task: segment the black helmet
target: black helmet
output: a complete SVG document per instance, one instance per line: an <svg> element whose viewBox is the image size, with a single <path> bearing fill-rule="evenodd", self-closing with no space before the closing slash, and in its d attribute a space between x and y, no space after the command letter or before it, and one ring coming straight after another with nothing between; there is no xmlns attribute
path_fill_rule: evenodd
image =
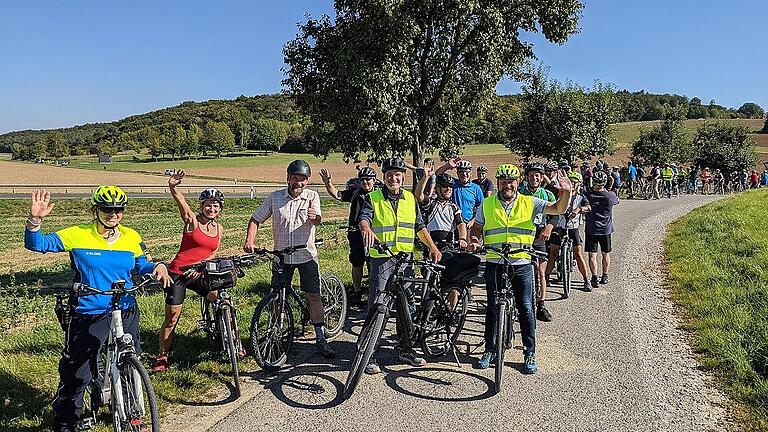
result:
<svg viewBox="0 0 768 432"><path fill-rule="evenodd" d="M399 157L394 157L392 158L387 158L383 160L382 165L382 173L385 173L390 170L398 170L402 172L406 171L405 163L403 159Z"/></svg>
<svg viewBox="0 0 768 432"><path fill-rule="evenodd" d="M203 202L207 200L214 200L220 203L223 207L225 198L222 192L217 189L213 188L209 188L202 191L199 197L199 202Z"/></svg>
<svg viewBox="0 0 768 432"><path fill-rule="evenodd" d="M446 187L453 187L454 183L454 179L453 178L450 174L444 173L443 174L436 176L436 181L435 181L437 186Z"/></svg>
<svg viewBox="0 0 768 432"><path fill-rule="evenodd" d="M565 159L561 159L559 162L559 168L566 170L570 170L571 166L570 162L569 161Z"/></svg>
<svg viewBox="0 0 768 432"><path fill-rule="evenodd" d="M309 165L306 161L302 160L295 160L289 164L287 168L287 172L289 175L294 174L298 174L303 175L307 177L311 177L311 169Z"/></svg>
<svg viewBox="0 0 768 432"><path fill-rule="evenodd" d="M593 175L592 179L594 184L600 186L605 185L607 182L607 176L605 172L601 171L596 171Z"/></svg>
<svg viewBox="0 0 768 432"><path fill-rule="evenodd" d="M365 166L358 171L358 173L357 177L361 179L375 179L376 177L376 173L374 169L368 166Z"/></svg>
<svg viewBox="0 0 768 432"><path fill-rule="evenodd" d="M558 162L555 161L551 161L546 164L545 169L547 171L556 171L559 169L559 165Z"/></svg>
<svg viewBox="0 0 768 432"><path fill-rule="evenodd" d="M531 172L539 172L543 174L544 172L544 167L541 163L535 162L531 162L533 163L528 164L525 169L525 173L526 175Z"/></svg>

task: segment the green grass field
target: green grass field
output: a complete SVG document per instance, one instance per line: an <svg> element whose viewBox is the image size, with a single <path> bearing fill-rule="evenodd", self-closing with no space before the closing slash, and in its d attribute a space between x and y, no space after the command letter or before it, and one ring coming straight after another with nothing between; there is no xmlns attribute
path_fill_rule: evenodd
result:
<svg viewBox="0 0 768 432"><path fill-rule="evenodd" d="M768 430L768 282L768 220L765 216L768 211L768 191L761 189L747 192L696 210L674 223L665 242L668 262L669 281L675 301L682 306L685 329L692 332L694 347L698 352L704 367L715 372L726 390L743 408L740 412L743 421L749 430Z"/></svg>
<svg viewBox="0 0 768 432"><path fill-rule="evenodd" d="M620 123L612 125L614 136L618 143L618 147L630 147L638 139L641 129L651 129L657 127L662 121L646 121L644 122L630 122ZM763 126L765 120L757 119L729 119L719 120L712 119L708 120L685 120L684 125L686 129L691 136L696 132L696 129L706 122L707 123L723 122L729 124L741 124L745 125L754 133L760 130Z"/></svg>
<svg viewBox="0 0 768 432"><path fill-rule="evenodd" d="M57 366L63 345L63 334L53 313L54 297L40 295L37 291L46 284L71 280L72 274L65 261L11 274L0 274L0 368L0 432L43 430L49 427L52 415L50 406L58 381ZM195 325L198 308L197 296L192 292L187 298L185 310L178 327L172 356L173 368L166 373L153 377L153 383L163 409L173 404L203 402L213 391L222 389L230 379L227 365L209 357L207 338ZM140 231L154 260L170 260L179 247L181 224L172 200L147 200L135 199L125 216L124 224ZM347 259L346 233L338 228L346 225L346 209L331 202L323 202L325 222L318 228L318 237L326 238L326 244L320 248L321 271L332 270L348 284L351 279ZM271 272L267 264L260 264L250 269L231 292L236 300L241 336L246 339L251 316L258 301L267 290ZM158 291L138 297L142 313L141 330L144 363L148 366L158 350L157 332L164 318L164 295ZM236 254L244 239L244 228L258 201L229 199L221 222L227 229L223 242L223 253ZM0 232L14 234L0 238L3 249L16 249L23 260L22 229L28 204L25 200L1 200L0 205ZM44 231L49 232L71 224L89 222L90 218L83 200L58 201L53 216L46 218ZM259 369L250 357L241 361L241 369L245 374ZM259 234L258 242L264 245L271 244L271 230L266 226Z"/></svg>

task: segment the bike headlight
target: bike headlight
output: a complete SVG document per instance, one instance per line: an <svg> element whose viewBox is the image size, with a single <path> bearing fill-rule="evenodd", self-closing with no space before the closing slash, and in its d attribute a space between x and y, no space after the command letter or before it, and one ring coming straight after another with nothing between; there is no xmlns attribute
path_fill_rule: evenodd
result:
<svg viewBox="0 0 768 432"><path fill-rule="evenodd" d="M121 338L121 342L124 344L132 344L132 341L133 339L131 334L125 333Z"/></svg>

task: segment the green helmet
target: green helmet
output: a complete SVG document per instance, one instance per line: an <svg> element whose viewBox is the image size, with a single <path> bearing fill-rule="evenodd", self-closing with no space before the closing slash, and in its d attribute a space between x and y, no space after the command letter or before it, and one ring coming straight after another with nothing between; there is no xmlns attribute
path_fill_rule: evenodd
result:
<svg viewBox="0 0 768 432"><path fill-rule="evenodd" d="M103 208L124 208L127 203L127 196L123 190L117 186L111 185L102 185L95 190L91 198L91 205Z"/></svg>
<svg viewBox="0 0 768 432"><path fill-rule="evenodd" d="M497 168L495 177L498 179L509 179L513 180L518 179L522 176L519 169L516 165L512 164L502 164Z"/></svg>

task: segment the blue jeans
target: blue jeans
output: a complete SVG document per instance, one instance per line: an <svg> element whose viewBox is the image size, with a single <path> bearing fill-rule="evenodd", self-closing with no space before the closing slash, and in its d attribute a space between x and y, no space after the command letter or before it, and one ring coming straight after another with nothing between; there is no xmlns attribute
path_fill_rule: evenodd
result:
<svg viewBox="0 0 768 432"><path fill-rule="evenodd" d="M524 348L524 354L535 354L535 335L536 321L533 306L532 287L533 270L531 264L508 266L508 276L512 289L519 318ZM502 285L503 265L487 262L485 270L487 304L485 318L485 329L484 333L486 352L496 352L495 340L494 336L496 324L496 287Z"/></svg>

